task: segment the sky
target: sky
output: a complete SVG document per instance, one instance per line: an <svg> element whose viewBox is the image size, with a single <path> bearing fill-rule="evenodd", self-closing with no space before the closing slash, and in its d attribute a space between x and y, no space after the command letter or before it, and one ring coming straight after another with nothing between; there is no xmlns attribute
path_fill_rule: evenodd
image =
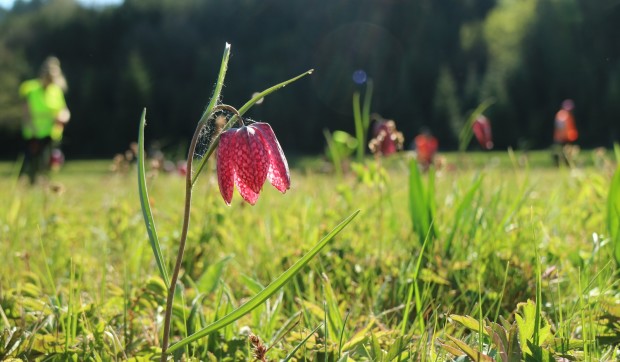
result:
<svg viewBox="0 0 620 362"><path fill-rule="evenodd" d="M122 3L123 0L76 0L80 3L87 6L91 6L96 7L104 5L114 5ZM15 0L0 0L0 7L7 8L5 9L11 8Z"/></svg>

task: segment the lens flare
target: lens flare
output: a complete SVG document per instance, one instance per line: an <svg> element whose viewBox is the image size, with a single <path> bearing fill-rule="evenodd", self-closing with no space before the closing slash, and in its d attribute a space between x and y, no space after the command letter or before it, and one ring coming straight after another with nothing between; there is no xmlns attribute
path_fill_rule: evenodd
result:
<svg viewBox="0 0 620 362"><path fill-rule="evenodd" d="M367 75L365 71L360 69L359 69L355 71L354 70L352 77L353 81L357 84L360 85L364 84L367 80Z"/></svg>

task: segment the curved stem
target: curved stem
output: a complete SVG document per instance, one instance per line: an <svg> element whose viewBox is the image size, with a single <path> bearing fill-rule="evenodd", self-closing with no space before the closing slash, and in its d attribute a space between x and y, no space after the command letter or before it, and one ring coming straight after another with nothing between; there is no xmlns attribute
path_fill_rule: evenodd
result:
<svg viewBox="0 0 620 362"><path fill-rule="evenodd" d="M214 106L209 114L204 114L199 121L198 125L206 125L207 121L213 117L217 111L224 110L233 113L233 115L224 128L225 129L232 127L234 123L235 117L239 118L242 125L244 125L244 121L239 112L235 107L225 104L220 104L215 106ZM211 146L213 148L213 142ZM206 157L210 156L210 154Z"/></svg>
<svg viewBox="0 0 620 362"><path fill-rule="evenodd" d="M192 170L193 158L195 150L200 134L207 121L199 123L192 138L188 152L187 162L186 185L184 212L184 216L182 230L177 257L169 287L165 312L164 331L162 346L161 362L166 361L167 355L167 351L169 340L173 303L176 286L183 258L189 224L191 206L192 188Z"/></svg>
<svg viewBox="0 0 620 362"><path fill-rule="evenodd" d="M164 331L161 360L162 362L166 361L171 327L171 319L175 290L184 254L184 251L187 237L191 207L191 200L193 187L192 176L193 158L200 134L202 130L206 125L208 120L219 110L227 110L234 114L243 122L240 114L234 107L225 104L221 104L214 107L209 115L200 120L192 138L188 152L187 160L186 187L184 210L184 216L181 237L176 261L171 278L168 292L165 312Z"/></svg>

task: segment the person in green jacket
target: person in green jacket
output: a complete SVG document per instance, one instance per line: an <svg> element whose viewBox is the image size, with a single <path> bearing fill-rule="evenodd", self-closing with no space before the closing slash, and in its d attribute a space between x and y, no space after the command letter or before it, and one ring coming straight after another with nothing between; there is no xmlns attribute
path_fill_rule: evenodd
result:
<svg viewBox="0 0 620 362"><path fill-rule="evenodd" d="M71 117L64 98L64 93L67 89L67 84L60 65L60 61L55 57L48 57L41 66L39 78L25 81L20 85L19 92L20 96L24 101L24 114L22 126L22 134L25 141L25 156L20 175L27 175L31 184L36 182L38 174L47 173L50 167L50 160L53 143L57 143L61 140L64 127Z"/></svg>

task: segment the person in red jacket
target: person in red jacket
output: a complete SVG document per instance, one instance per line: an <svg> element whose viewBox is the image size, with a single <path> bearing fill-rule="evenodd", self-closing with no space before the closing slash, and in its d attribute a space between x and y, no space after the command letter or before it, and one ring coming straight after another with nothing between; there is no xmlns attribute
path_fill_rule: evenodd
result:
<svg viewBox="0 0 620 362"><path fill-rule="evenodd" d="M425 171L433 164L435 155L437 151L438 146L438 142L436 138L431 134L430 130L423 128L420 134L416 136L414 140L414 144L416 151L418 164L420 164Z"/></svg>

